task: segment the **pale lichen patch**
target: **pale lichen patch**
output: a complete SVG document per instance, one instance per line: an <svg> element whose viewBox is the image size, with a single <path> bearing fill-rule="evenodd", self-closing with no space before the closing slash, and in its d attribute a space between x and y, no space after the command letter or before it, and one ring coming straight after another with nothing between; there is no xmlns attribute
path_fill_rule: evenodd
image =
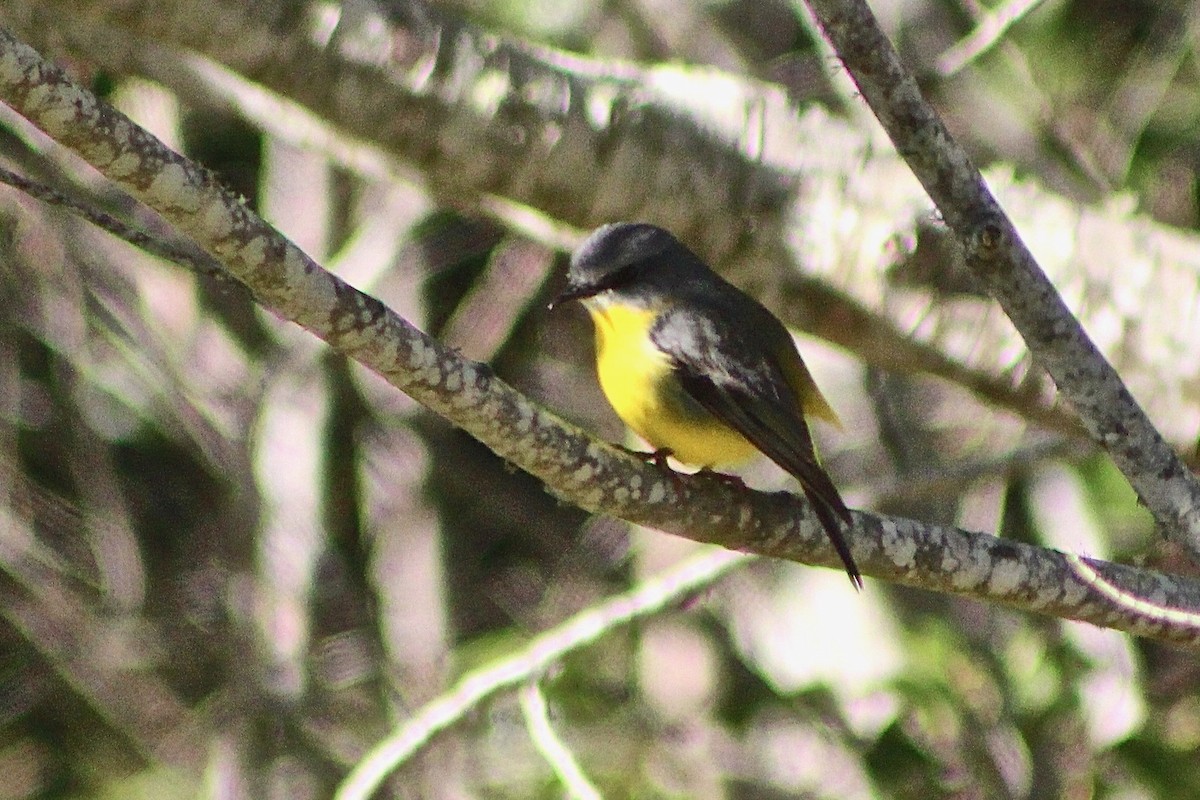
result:
<svg viewBox="0 0 1200 800"><path fill-rule="evenodd" d="M161 168L150 184L146 191L148 204L157 207L163 206L179 208L184 210L195 209L195 193L188 190L187 172L180 164L166 163Z"/></svg>
<svg viewBox="0 0 1200 800"><path fill-rule="evenodd" d="M266 261L269 242L265 237L257 236L249 240L239 249L238 254L239 258L245 263L251 266L260 266Z"/></svg>
<svg viewBox="0 0 1200 800"><path fill-rule="evenodd" d="M883 526L884 535L881 539L881 545L885 556L896 566L903 569L908 569L916 566L917 543L910 538L899 536L895 524L886 521Z"/></svg>
<svg viewBox="0 0 1200 800"><path fill-rule="evenodd" d="M410 351L409 362L410 369L416 371L436 362L436 354L433 349L417 341Z"/></svg>
<svg viewBox="0 0 1200 800"><path fill-rule="evenodd" d="M86 156L89 162L107 172L111 164L120 155L120 151L110 143L106 141L98 141L90 145L86 150Z"/></svg>
<svg viewBox="0 0 1200 800"><path fill-rule="evenodd" d="M961 549L947 547L943 555L941 568L952 576L952 583L955 588L963 590L971 589L978 586L988 578L988 560L985 554L972 553L969 547L965 552Z"/></svg>
<svg viewBox="0 0 1200 800"><path fill-rule="evenodd" d="M664 501L667 495L666 484L662 481L657 481L651 485L646 497L647 502L656 504Z"/></svg>
<svg viewBox="0 0 1200 800"><path fill-rule="evenodd" d="M1083 602L1088 594L1088 590L1085 586L1072 582L1062 587L1061 596L1062 601L1069 605L1076 606Z"/></svg>
<svg viewBox="0 0 1200 800"><path fill-rule="evenodd" d="M997 594L1005 595L1009 594L1021 586L1027 580L1028 572L1024 564L1018 560L1003 559L994 565L991 575L988 581L989 590Z"/></svg>
<svg viewBox="0 0 1200 800"><path fill-rule="evenodd" d="M434 360L434 363L420 370L418 374L418 380L425 385L429 387L438 387L442 385L443 379L443 373Z"/></svg>
<svg viewBox="0 0 1200 800"><path fill-rule="evenodd" d="M224 203L216 202L210 202L202 209L202 213L198 215L198 221L202 234L208 238L215 239L222 239L229 235L233 228L233 221L229 209Z"/></svg>
<svg viewBox="0 0 1200 800"><path fill-rule="evenodd" d="M303 251L294 246L287 246L283 252L283 263L287 281L302 286L311 300L323 307L331 307L336 299L333 279L316 266Z"/></svg>
<svg viewBox="0 0 1200 800"><path fill-rule="evenodd" d="M78 92L44 84L33 86L27 97L26 104L30 109L42 111L38 121L39 126L53 136L59 136L71 130L78 122L79 113L76 109L76 103L80 104L86 109L92 109L92 104Z"/></svg>
<svg viewBox="0 0 1200 800"><path fill-rule="evenodd" d="M1028 607L1032 610L1038 610L1046 607L1060 600L1063 593L1057 589L1050 591L1044 589L1036 593L1033 597L1028 600Z"/></svg>
<svg viewBox="0 0 1200 800"><path fill-rule="evenodd" d="M535 421L537 414L537 409L525 402L519 402L514 407L517 413L518 427L522 430L532 430L535 426Z"/></svg>
<svg viewBox="0 0 1200 800"><path fill-rule="evenodd" d="M603 495L601 491L598 487L594 487L589 490L580 492L577 498L578 504L586 508L599 508L603 499Z"/></svg>
<svg viewBox="0 0 1200 800"><path fill-rule="evenodd" d="M377 344L377 339L353 325L342 325L335 320L334 329L338 331L338 347L348 352L354 353L370 344ZM390 352L382 352L377 361L383 363L389 363L394 360Z"/></svg>
<svg viewBox="0 0 1200 800"><path fill-rule="evenodd" d="M465 410L479 405L480 397L476 392L468 389L466 390L461 386L455 389L447 385L447 388L451 393L449 400L450 405L456 409ZM448 375L446 379L448 383L457 379L457 373L453 372Z"/></svg>
<svg viewBox="0 0 1200 800"><path fill-rule="evenodd" d="M123 179L135 173L140 169L142 161L140 157L135 153L129 151L120 154L112 160L107 169L107 173L110 178L117 179Z"/></svg>

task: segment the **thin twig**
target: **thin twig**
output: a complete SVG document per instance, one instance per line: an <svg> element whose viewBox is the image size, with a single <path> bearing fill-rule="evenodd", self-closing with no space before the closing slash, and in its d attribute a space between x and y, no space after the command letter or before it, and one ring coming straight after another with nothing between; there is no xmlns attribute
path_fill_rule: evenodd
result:
<svg viewBox="0 0 1200 800"><path fill-rule="evenodd" d="M1063 555L1071 568L1089 587L1115 605L1135 612L1144 618L1157 620L1165 624L1183 624L1200 627L1200 613L1191 610L1174 608L1154 602L1130 592L1106 579L1089 562L1090 560L1073 553L1068 553Z"/></svg>
<svg viewBox="0 0 1200 800"><path fill-rule="evenodd" d="M217 260L198 248L174 244L138 230L96 207L78 201L44 184L36 182L0 166L0 182L11 186L38 200L67 209L96 226L151 254L185 267L201 275L223 281L236 282Z"/></svg>
<svg viewBox="0 0 1200 800"><path fill-rule="evenodd" d="M937 60L937 70L944 77L952 76L972 61L985 53L997 44L1011 27L1030 13L1040 4L1043 0L1010 0L1002 5L985 13L976 22L976 26L970 34L946 50Z"/></svg>
<svg viewBox="0 0 1200 800"><path fill-rule="evenodd" d="M385 778L435 735L462 719L465 714L493 695L539 676L567 654L590 644L620 626L655 613L701 589L711 585L732 569L748 561L751 557L720 550L708 550L633 588L586 610L534 638L526 646L493 664L465 675L447 692L424 706L407 722L372 749L356 766L339 788L334 800L367 800Z"/></svg>
<svg viewBox="0 0 1200 800"><path fill-rule="evenodd" d="M564 786L568 796L574 800L601 800L602 795L583 772L571 751L556 733L549 718L548 704L537 679L528 682L519 692L519 698L526 725L535 746L549 764Z"/></svg>

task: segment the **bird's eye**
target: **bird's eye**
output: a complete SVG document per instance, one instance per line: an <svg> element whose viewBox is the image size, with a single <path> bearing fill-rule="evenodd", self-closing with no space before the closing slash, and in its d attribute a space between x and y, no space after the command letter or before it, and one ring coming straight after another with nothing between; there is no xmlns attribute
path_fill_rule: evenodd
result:
<svg viewBox="0 0 1200 800"><path fill-rule="evenodd" d="M602 286L607 290L619 289L633 282L638 276L639 270L636 265L630 265L614 271L604 278L601 282Z"/></svg>

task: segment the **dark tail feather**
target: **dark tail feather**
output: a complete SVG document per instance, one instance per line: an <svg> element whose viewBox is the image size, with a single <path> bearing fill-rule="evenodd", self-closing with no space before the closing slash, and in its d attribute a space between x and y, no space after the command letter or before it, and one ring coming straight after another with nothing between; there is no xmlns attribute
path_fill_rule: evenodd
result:
<svg viewBox="0 0 1200 800"><path fill-rule="evenodd" d="M842 523L850 524L851 520L849 511L836 494L837 501L836 505L809 487L806 483L802 482L802 487L830 541L843 563L850 580L857 590L863 589L863 578L852 556L842 531Z"/></svg>
<svg viewBox="0 0 1200 800"><path fill-rule="evenodd" d="M856 589L864 587L862 577L842 533L842 523L849 525L852 521L851 515L829 477L820 465L800 406L783 398L776 402L767 402L742 387L718 386L710 376L696 367L679 361L676 353L675 375L688 395L716 418L736 430L772 460L799 481Z"/></svg>

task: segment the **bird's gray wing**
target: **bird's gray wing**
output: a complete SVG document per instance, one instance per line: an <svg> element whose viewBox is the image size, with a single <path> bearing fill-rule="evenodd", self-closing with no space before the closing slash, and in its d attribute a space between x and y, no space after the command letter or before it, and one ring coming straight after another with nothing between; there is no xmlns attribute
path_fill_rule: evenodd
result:
<svg viewBox="0 0 1200 800"><path fill-rule="evenodd" d="M796 477L856 586L861 584L861 576L842 535L840 520L848 524L851 520L848 508L817 458L813 442L800 404L779 363L779 358L799 357L787 332L773 317L767 322L760 318L755 330L734 330L693 309L667 309L650 332L656 346L671 357L675 376L685 393L708 413L735 430L784 470Z"/></svg>

